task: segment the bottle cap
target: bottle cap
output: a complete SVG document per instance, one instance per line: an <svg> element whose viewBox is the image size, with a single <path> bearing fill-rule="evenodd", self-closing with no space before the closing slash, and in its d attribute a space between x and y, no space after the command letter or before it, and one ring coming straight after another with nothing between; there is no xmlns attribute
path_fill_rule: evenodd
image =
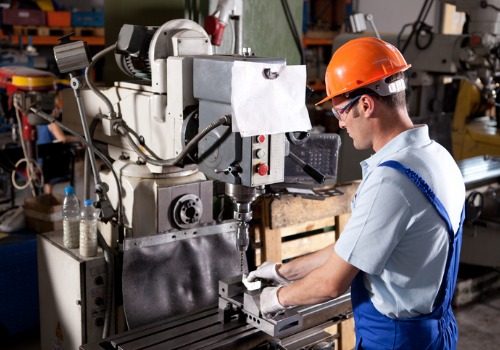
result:
<svg viewBox="0 0 500 350"><path fill-rule="evenodd" d="M70 195L74 194L74 188L71 186L66 186L65 189L65 193L66 195Z"/></svg>
<svg viewBox="0 0 500 350"><path fill-rule="evenodd" d="M90 199L86 199L84 202L84 205L87 206L93 206L94 202L94 201Z"/></svg>

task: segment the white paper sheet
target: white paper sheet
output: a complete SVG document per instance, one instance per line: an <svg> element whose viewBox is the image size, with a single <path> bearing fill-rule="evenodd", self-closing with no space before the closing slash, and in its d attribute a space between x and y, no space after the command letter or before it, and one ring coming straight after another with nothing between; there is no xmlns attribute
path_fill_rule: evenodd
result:
<svg viewBox="0 0 500 350"><path fill-rule="evenodd" d="M232 70L232 93L231 97L232 111L232 132L240 132L244 137L262 134L273 134L297 131L308 131L312 128L307 109L305 105L306 71L305 66L291 66L241 61L235 61ZM264 69L268 69L275 78L271 79L265 78Z"/></svg>

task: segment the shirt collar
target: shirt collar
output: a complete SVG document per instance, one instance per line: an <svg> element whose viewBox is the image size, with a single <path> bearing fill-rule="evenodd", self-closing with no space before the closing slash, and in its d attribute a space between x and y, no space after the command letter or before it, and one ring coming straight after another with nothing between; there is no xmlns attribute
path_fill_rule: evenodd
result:
<svg viewBox="0 0 500 350"><path fill-rule="evenodd" d="M415 125L415 127L409 130L403 132L394 138L385 145L377 152L369 158L360 163L362 168L363 174L376 167L386 158L396 153L409 146L419 146L427 144L431 142L427 125Z"/></svg>

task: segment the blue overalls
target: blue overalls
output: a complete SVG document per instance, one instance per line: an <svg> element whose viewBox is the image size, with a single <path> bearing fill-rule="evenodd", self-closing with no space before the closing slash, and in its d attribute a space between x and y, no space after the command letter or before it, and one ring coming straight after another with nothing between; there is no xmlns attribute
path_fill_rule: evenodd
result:
<svg viewBox="0 0 500 350"><path fill-rule="evenodd" d="M351 286L351 294L356 333L356 349L397 349L414 350L434 349L439 350L456 348L458 337L458 331L456 321L452 312L451 303L455 287L459 263L459 259L462 236L462 225L464 217L463 209L460 225L457 233L455 236L447 211L426 182L415 172L396 161L385 161L379 166L386 166L396 169L405 175L417 186L436 209L447 225L449 237L449 249L444 276L437 298L441 303L437 304L434 311L428 314L413 318L396 319L390 318L382 314L373 306L363 282L364 273L359 271Z"/></svg>

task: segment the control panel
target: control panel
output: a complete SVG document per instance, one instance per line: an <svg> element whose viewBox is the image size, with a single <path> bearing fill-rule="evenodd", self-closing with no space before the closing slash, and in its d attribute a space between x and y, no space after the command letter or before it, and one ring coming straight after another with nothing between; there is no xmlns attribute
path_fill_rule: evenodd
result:
<svg viewBox="0 0 500 350"><path fill-rule="evenodd" d="M87 260L85 263L86 266L85 271L85 293L86 307L84 308L86 324L87 337L88 341L102 338L103 330L105 321L106 305L106 267L104 263L104 259L97 259L93 260Z"/></svg>
<svg viewBox="0 0 500 350"><path fill-rule="evenodd" d="M276 134L274 135L259 135L252 137L252 157L251 161L253 170L251 178L251 185L253 186L264 185L284 181L285 145L285 134Z"/></svg>

